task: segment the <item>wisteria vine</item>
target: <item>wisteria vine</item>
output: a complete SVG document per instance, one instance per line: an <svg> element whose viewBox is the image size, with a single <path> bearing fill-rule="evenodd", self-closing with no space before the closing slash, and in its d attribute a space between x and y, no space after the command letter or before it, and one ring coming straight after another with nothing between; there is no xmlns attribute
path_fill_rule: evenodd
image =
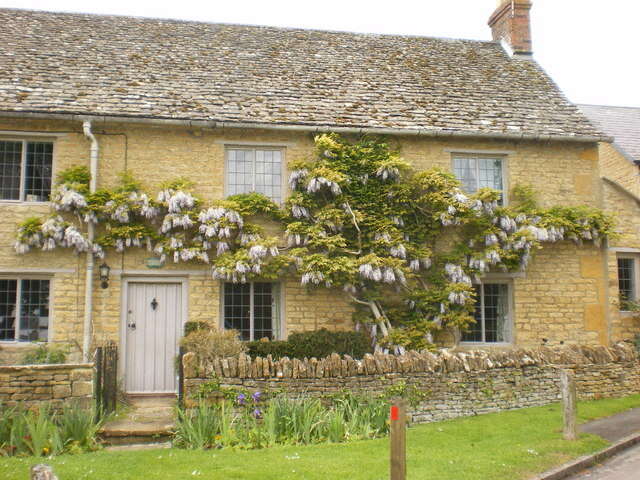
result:
<svg viewBox="0 0 640 480"><path fill-rule="evenodd" d="M484 189L472 195L464 193L452 174L436 169L417 172L382 140L365 137L352 144L331 133L316 137L315 158L291 163L288 199L281 207L258 193L239 194L206 206L194 193L191 183L183 179L163 184L156 196L149 195L126 173L118 187L89 193L89 173L83 166L62 171L51 197L53 214L47 218L30 218L19 225L15 250L22 254L34 249L68 248L78 253L91 251L100 258L110 249L120 252L130 248L145 248L172 262L197 262L210 264L213 278L230 282L275 279L296 274L307 287L342 288L358 307L355 319L369 323L382 344L424 347L431 339L431 332L448 326L463 329L473 320L474 296L473 283L489 271L518 271L526 268L534 252L544 243L565 241L598 243L613 232L613 220L599 210L587 206L540 209L529 201L503 207L500 192ZM281 225L285 238L266 235L260 224L266 218ZM94 224L99 232L93 244L86 237L86 224Z"/></svg>

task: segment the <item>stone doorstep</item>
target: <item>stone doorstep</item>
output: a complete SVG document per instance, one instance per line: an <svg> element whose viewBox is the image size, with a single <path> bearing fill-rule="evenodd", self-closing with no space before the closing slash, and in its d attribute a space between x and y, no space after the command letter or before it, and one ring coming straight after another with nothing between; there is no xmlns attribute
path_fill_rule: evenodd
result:
<svg viewBox="0 0 640 480"><path fill-rule="evenodd" d="M108 423L100 430L99 435L107 445L130 445L156 443L169 440L173 434L174 424L171 418L166 421L160 421L145 423L140 423L128 420L122 420Z"/></svg>
<svg viewBox="0 0 640 480"><path fill-rule="evenodd" d="M135 435L140 436L163 435L171 434L174 427L174 421L173 416L164 416L152 418L146 418L139 420L129 416L123 419L107 422L99 432L105 437Z"/></svg>
<svg viewBox="0 0 640 480"><path fill-rule="evenodd" d="M107 437L103 439L106 451L113 448L126 449L132 448L133 449L142 449L142 445L149 446L148 448L168 448L171 446L171 435L168 434L164 435L140 436ZM162 447L157 445L168 445L169 447Z"/></svg>
<svg viewBox="0 0 640 480"><path fill-rule="evenodd" d="M160 407L171 408L175 405L177 399L175 394L158 395L134 394L128 394L126 397L129 404L136 409L148 409Z"/></svg>
<svg viewBox="0 0 640 480"><path fill-rule="evenodd" d="M171 424L145 425L146 426L134 425L126 426L126 425L116 428L111 427L109 428L104 428L100 430L100 434L105 438L116 437L141 437L164 436L172 435L174 426L172 422Z"/></svg>
<svg viewBox="0 0 640 480"><path fill-rule="evenodd" d="M174 407L176 399L176 395L131 395L127 397L132 410L125 414L123 418L107 422L100 431L100 435L109 445L127 445L156 443L160 440L167 440L171 437L174 427Z"/></svg>

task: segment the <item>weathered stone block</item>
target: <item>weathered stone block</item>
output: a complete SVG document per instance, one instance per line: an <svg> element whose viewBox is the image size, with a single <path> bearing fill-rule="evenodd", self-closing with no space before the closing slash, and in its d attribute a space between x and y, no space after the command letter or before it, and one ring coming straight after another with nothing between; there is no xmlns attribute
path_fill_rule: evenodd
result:
<svg viewBox="0 0 640 480"><path fill-rule="evenodd" d="M69 385L55 385L52 389L52 397L55 399L62 399L69 398L71 395L71 386Z"/></svg>
<svg viewBox="0 0 640 480"><path fill-rule="evenodd" d="M77 381L72 383L72 394L74 397L91 396L93 393L93 383L84 381Z"/></svg>

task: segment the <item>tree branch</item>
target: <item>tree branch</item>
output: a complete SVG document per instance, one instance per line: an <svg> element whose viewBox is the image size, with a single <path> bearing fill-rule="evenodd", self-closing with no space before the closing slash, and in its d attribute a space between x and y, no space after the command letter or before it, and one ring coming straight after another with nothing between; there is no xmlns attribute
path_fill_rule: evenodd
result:
<svg viewBox="0 0 640 480"><path fill-rule="evenodd" d="M364 301L359 299L352 295L349 295L349 296L354 302L368 306L370 306L370 302Z"/></svg>
<svg viewBox="0 0 640 480"><path fill-rule="evenodd" d="M358 242L358 246L359 248L357 252L348 252L357 255L361 254L362 250L361 230L360 229L355 215L353 211L348 202L344 203L345 208L352 218L352 222L357 231Z"/></svg>

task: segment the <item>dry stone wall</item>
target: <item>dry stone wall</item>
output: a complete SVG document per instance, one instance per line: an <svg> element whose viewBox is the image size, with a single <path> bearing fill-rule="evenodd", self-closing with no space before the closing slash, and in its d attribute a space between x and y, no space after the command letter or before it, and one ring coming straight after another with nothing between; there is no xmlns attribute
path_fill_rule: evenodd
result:
<svg viewBox="0 0 640 480"><path fill-rule="evenodd" d="M93 396L93 381L94 375L93 364L61 364L58 365L0 366L0 403L4 406L22 406L28 408L41 404L48 404L57 409L66 403L75 401L89 403Z"/></svg>
<svg viewBox="0 0 640 480"><path fill-rule="evenodd" d="M640 365L637 353L631 345L622 342L610 348L602 347L571 346L502 352L481 351L453 352L444 350L437 353L425 352L409 352L401 356L381 354L367 355L361 360L335 354L324 359L293 359L251 358L245 355L217 360L204 365L190 352L183 359L185 378L185 397L188 406L195 403L202 385L213 380L225 388L241 388L269 393L282 391L294 397L311 396L323 396L347 391L360 394L375 396L388 392L390 387L406 385L406 391L418 392L422 400L410 411L415 422L426 422L504 410L548 404L559 400L559 369L566 368L574 370L580 399L591 399L622 396L640 392Z"/></svg>

